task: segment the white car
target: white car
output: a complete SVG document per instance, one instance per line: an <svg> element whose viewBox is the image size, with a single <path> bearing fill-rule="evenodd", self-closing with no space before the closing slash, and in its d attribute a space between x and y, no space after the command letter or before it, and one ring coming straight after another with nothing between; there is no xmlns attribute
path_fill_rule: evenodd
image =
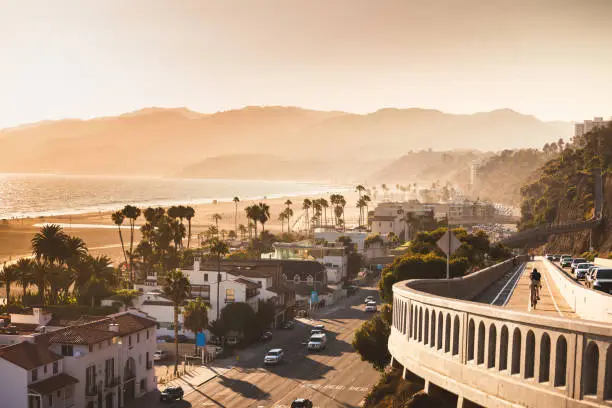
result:
<svg viewBox="0 0 612 408"><path fill-rule="evenodd" d="M325 348L327 342L327 338L325 333L318 333L311 335L311 336L308 342L307 347L309 351L319 351Z"/></svg>
<svg viewBox="0 0 612 408"><path fill-rule="evenodd" d="M282 349L278 348L278 349L270 349L264 358L264 364L268 365L271 364L278 364L282 361L284 356L284 352Z"/></svg>
<svg viewBox="0 0 612 408"><path fill-rule="evenodd" d="M376 302L368 302L365 307L365 311L368 312L375 312L377 311L377 307Z"/></svg>
<svg viewBox="0 0 612 408"><path fill-rule="evenodd" d="M364 303L366 304L370 302L374 301L374 297L372 296L367 296L365 299Z"/></svg>
<svg viewBox="0 0 612 408"><path fill-rule="evenodd" d="M589 263L579 263L581 264L577 264L574 270L575 276L576 274L576 279L584 279L586 278L586 274L590 268L595 265Z"/></svg>
<svg viewBox="0 0 612 408"><path fill-rule="evenodd" d="M166 351L162 350L157 350L153 355L153 360L156 361L161 361L167 358L168 357L168 353Z"/></svg>

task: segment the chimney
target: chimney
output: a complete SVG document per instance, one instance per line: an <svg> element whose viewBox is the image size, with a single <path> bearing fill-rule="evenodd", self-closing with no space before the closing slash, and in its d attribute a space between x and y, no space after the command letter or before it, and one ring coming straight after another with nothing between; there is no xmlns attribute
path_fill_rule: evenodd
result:
<svg viewBox="0 0 612 408"><path fill-rule="evenodd" d="M109 331L112 332L118 333L119 331L119 324L117 323L110 323L109 326Z"/></svg>

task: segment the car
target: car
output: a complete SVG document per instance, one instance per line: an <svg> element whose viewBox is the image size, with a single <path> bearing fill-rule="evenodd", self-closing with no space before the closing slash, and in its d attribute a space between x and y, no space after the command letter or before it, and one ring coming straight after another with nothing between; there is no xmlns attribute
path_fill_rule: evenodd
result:
<svg viewBox="0 0 612 408"><path fill-rule="evenodd" d="M374 301L374 297L372 296L367 296L364 301L364 304L367 304L369 302Z"/></svg>
<svg viewBox="0 0 612 408"><path fill-rule="evenodd" d="M314 326L314 329L319 330L323 332L325 331L324 325L322 324L318 324Z"/></svg>
<svg viewBox="0 0 612 408"><path fill-rule="evenodd" d="M313 408L313 404L310 400L302 398L300 398L293 401L290 408Z"/></svg>
<svg viewBox="0 0 612 408"><path fill-rule="evenodd" d="M366 313L367 312L375 312L377 311L377 307L376 302L368 302L365 308Z"/></svg>
<svg viewBox="0 0 612 408"><path fill-rule="evenodd" d="M176 387L168 387L160 393L160 401L169 402L173 401L178 399L181 400L183 399L184 393L183 389L180 386Z"/></svg>
<svg viewBox="0 0 612 408"><path fill-rule="evenodd" d="M295 321L293 320L287 320L279 327L282 329L289 330L294 328L295 326Z"/></svg>
<svg viewBox="0 0 612 408"><path fill-rule="evenodd" d="M589 263L580 263L575 266L574 272L576 276L576 279L585 279L586 277L586 273L588 272L589 268L593 266L593 264Z"/></svg>
<svg viewBox="0 0 612 408"><path fill-rule="evenodd" d="M575 270L578 264L585 263L588 261L584 258L575 258L572 260L571 267L570 265L572 273L575 273Z"/></svg>
<svg viewBox="0 0 612 408"><path fill-rule="evenodd" d="M227 336L226 344L230 346L234 346L238 344L239 342L238 337L236 336L229 336L228 338Z"/></svg>
<svg viewBox="0 0 612 408"><path fill-rule="evenodd" d="M154 352L153 356L153 360L156 361L161 361L166 359L167 357L168 359L168 354L166 351L162 350L158 350Z"/></svg>
<svg viewBox="0 0 612 408"><path fill-rule="evenodd" d="M325 333L315 333L317 334L312 334L309 340L307 345L307 349L310 351L319 351L325 348L327 342L327 338Z"/></svg>
<svg viewBox="0 0 612 408"><path fill-rule="evenodd" d="M595 266L591 266L588 270L585 277L585 286L590 288L591 286L592 288L594 274L595 272L599 267L594 265Z"/></svg>
<svg viewBox="0 0 612 408"><path fill-rule="evenodd" d="M553 256L553 261L556 262L560 261L561 256L557 254L556 254L554 255Z"/></svg>
<svg viewBox="0 0 612 408"><path fill-rule="evenodd" d="M562 261L561 259L560 264L562 268L571 267L573 259L571 258L562 258Z"/></svg>
<svg viewBox="0 0 612 408"><path fill-rule="evenodd" d="M259 339L261 341L268 341L272 339L272 332L267 330L263 332L262 333Z"/></svg>
<svg viewBox="0 0 612 408"><path fill-rule="evenodd" d="M284 352L282 349L278 348L276 349L272 349L268 351L264 358L264 364L267 365L273 364L277 364L281 363L284 357Z"/></svg>
<svg viewBox="0 0 612 408"><path fill-rule="evenodd" d="M545 257L547 260L552 261L554 260L554 255L550 254L546 254Z"/></svg>
<svg viewBox="0 0 612 408"><path fill-rule="evenodd" d="M599 268L593 273L592 283L591 287L595 290L601 291L603 292L612 294L612 268Z"/></svg>
<svg viewBox="0 0 612 408"><path fill-rule="evenodd" d="M173 337L169 335L160 335L162 336L157 336L157 342L165 342L169 343L173 342Z"/></svg>

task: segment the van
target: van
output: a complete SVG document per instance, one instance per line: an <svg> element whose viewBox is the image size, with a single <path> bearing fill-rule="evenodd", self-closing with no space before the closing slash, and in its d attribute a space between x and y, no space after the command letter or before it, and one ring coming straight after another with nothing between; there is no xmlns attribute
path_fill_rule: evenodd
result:
<svg viewBox="0 0 612 408"><path fill-rule="evenodd" d="M327 341L326 334L324 333L316 333L318 334L313 334L310 338L308 342L308 346L307 347L309 351L319 351L325 348L326 346Z"/></svg>

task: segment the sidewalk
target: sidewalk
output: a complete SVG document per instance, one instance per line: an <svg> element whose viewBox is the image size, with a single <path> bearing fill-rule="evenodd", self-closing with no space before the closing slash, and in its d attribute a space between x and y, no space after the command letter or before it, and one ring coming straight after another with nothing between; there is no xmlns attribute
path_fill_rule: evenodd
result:
<svg viewBox="0 0 612 408"><path fill-rule="evenodd" d="M173 380L163 385L159 384L158 388L163 389L167 387L182 387L185 393L188 394L203 384L220 375L222 375L234 367L201 366L197 366L191 371L183 375L179 378Z"/></svg>

